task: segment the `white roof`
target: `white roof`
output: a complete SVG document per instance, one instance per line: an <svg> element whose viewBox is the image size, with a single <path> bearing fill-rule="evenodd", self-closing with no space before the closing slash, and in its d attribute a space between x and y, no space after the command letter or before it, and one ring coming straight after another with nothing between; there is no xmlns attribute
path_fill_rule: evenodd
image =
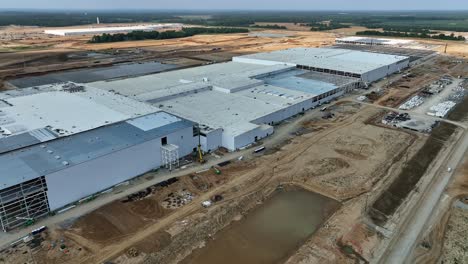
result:
<svg viewBox="0 0 468 264"><path fill-rule="evenodd" d="M223 88L227 92L235 91L240 88L245 87L252 87L264 83L260 80L251 79L251 78L273 72L287 70L292 66L278 65L269 66L245 63L229 62L167 72L119 80L94 82L88 84L94 87L114 92L140 100L144 101L148 101L173 95L179 95L192 92L205 90L209 87L214 87Z"/></svg>
<svg viewBox="0 0 468 264"><path fill-rule="evenodd" d="M308 94L268 85L262 85L243 90L235 93L226 93L213 90L205 91L171 99L160 103L163 110L170 112L182 117L208 126L212 128L222 128L235 136L259 127L251 122L264 116L285 108L293 104L306 100L310 100L313 96Z"/></svg>
<svg viewBox="0 0 468 264"><path fill-rule="evenodd" d="M413 40L401 39L394 39L380 38L362 37L356 36L353 36L349 37L345 37L336 39L339 43L340 41L345 42L354 42L366 44L377 43L375 44L394 45L400 45L409 44L414 42Z"/></svg>
<svg viewBox="0 0 468 264"><path fill-rule="evenodd" d="M136 31L140 31L160 29L162 28L181 27L183 24L152 24L148 25L139 25L131 26L109 27L101 27L79 28L75 28L55 29L45 30L44 33L49 34L57 35L74 34L88 34L106 32L113 32Z"/></svg>
<svg viewBox="0 0 468 264"><path fill-rule="evenodd" d="M252 62L234 62L221 63L137 77L125 79L88 83L92 86L152 104L168 112L206 126L211 129L221 129L233 137L260 127L260 125L253 123L260 118L282 110L336 88L337 86L324 80L314 82L313 76L303 79L294 76L303 73L290 64L279 62L271 65ZM260 57L273 55L281 59L290 57L290 60L313 60L315 55L307 53L308 49L296 49L283 52L267 53L268 55L259 54ZM347 51L333 49L321 50L312 49L310 53L314 52L322 54L348 56ZM280 76L285 75L284 78L274 83L268 84L268 76ZM296 88L304 86L303 90ZM365 53L366 56L374 55Z"/></svg>
<svg viewBox="0 0 468 264"><path fill-rule="evenodd" d="M366 52L342 49L318 48L294 48L284 50L262 53L258 53L244 56L234 57L232 61L243 62L248 62L255 63L257 60L259 64L263 61L272 64L278 64L301 65L319 68L341 71L362 74L409 58L408 57L375 53Z"/></svg>
<svg viewBox="0 0 468 264"><path fill-rule="evenodd" d="M129 95L142 93L152 91L156 89L164 89L187 83L198 82L216 82L216 80L222 80L226 85L230 85L231 81L244 81L249 78L268 73L288 69L292 66L278 65L268 66L255 64L234 62L228 62L172 71L149 75L132 78L110 81L104 81L88 83L92 86L108 90L113 90L120 93L124 93Z"/></svg>
<svg viewBox="0 0 468 264"><path fill-rule="evenodd" d="M64 84L50 85L33 88L22 89L11 92L0 93L0 98L6 102L0 109L0 128L4 130L4 134L16 134L46 127L50 128L57 131L61 131L61 135L70 135L139 116L160 111L158 108L132 99L102 90L90 87L68 83ZM74 91L63 89L63 87L74 87L80 91Z"/></svg>
<svg viewBox="0 0 468 264"><path fill-rule="evenodd" d="M318 94L290 88L288 85L280 87L273 85L266 84L264 78L275 73L279 74L297 70L294 66L282 64L272 65L265 65L252 63L228 62L155 74L132 78L91 83L87 85L114 92L139 100L150 103L166 111L201 124L213 129L223 129L226 133L235 136L260 127L252 121L281 110L303 101L311 99ZM318 89L323 84L316 84ZM296 83L297 79L289 81ZM300 86L304 84L295 84Z"/></svg>

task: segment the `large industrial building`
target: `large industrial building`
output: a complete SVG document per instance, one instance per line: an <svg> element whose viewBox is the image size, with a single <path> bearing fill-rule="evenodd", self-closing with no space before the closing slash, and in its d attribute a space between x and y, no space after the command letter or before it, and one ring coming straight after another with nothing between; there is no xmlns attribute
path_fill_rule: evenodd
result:
<svg viewBox="0 0 468 264"><path fill-rule="evenodd" d="M414 42L413 40L401 39L394 39L378 38L366 37L356 36L353 36L349 37L337 38L335 42L338 44L347 44L362 45L393 46L402 46L410 44Z"/></svg>
<svg viewBox="0 0 468 264"><path fill-rule="evenodd" d="M162 111L156 108L122 96L89 87L70 83L17 90L0 94L0 176L0 226L5 231L19 226L29 219L36 219L82 198L104 190L112 186L164 165L170 166L178 161L179 157L189 155L198 144L197 138L194 134L194 123Z"/></svg>
<svg viewBox="0 0 468 264"><path fill-rule="evenodd" d="M102 27L76 28L54 29L45 30L44 33L50 35L62 36L85 35L93 35L106 33L109 34L122 33L126 33L134 31L155 31L169 29L173 30L182 28L182 24L150 24L146 25L125 26L111 27Z"/></svg>
<svg viewBox="0 0 468 264"><path fill-rule="evenodd" d="M273 125L299 113L314 107L359 86L359 79L320 73L312 73L293 66L282 64L268 66L260 64L233 62L228 62L134 78L112 81L94 82L89 85L145 102L169 112L200 124L202 131L202 146L205 151L210 151L222 146L232 151L245 147L273 133Z"/></svg>
<svg viewBox="0 0 468 264"><path fill-rule="evenodd" d="M366 82L372 82L408 67L409 61L408 57L351 50L326 48L295 48L291 49L242 56L233 58L235 62L253 63L257 64L270 65L284 64L307 70L327 73L358 78Z"/></svg>
<svg viewBox="0 0 468 264"><path fill-rule="evenodd" d="M232 62L216 64L130 78L96 82L86 84L64 83L34 87L0 93L0 186L0 224L4 231L19 226L27 220L40 217L76 201L161 166L171 167L182 157L191 154L197 146L200 139L203 150L207 152L223 147L232 151L246 147L273 133L275 124L330 100L360 86L365 82L378 79L406 67L408 57L332 49L292 49L282 51L235 57Z"/></svg>

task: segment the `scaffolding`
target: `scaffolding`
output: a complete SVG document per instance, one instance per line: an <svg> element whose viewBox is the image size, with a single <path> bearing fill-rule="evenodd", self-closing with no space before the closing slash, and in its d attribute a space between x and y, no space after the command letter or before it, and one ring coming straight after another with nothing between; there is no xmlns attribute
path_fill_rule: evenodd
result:
<svg viewBox="0 0 468 264"><path fill-rule="evenodd" d="M175 168L179 167L179 147L175 145L171 144L161 145L161 148L162 166L171 170L175 167Z"/></svg>
<svg viewBox="0 0 468 264"><path fill-rule="evenodd" d="M50 212L47 195L47 187L45 177L40 177L4 189L0 191L0 222L2 230L5 232L20 226L33 223L36 219L47 215Z"/></svg>

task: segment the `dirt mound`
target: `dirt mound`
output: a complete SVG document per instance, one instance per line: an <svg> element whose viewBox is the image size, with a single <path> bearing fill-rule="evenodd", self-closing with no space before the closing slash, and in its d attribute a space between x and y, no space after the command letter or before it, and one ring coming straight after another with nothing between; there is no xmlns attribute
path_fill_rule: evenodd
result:
<svg viewBox="0 0 468 264"><path fill-rule="evenodd" d="M361 154L350 150L340 149L334 149L335 151L336 152L342 155L351 159L360 160L365 160L367 157Z"/></svg>
<svg viewBox="0 0 468 264"><path fill-rule="evenodd" d="M146 223L126 206L122 206L121 202L114 202L107 205L82 217L76 221L72 227L75 231L77 233L85 238L98 242L102 242L118 238L124 234L133 233Z"/></svg>
<svg viewBox="0 0 468 264"><path fill-rule="evenodd" d="M319 176L331 173L344 168L347 168L351 165L344 160L339 158L324 158L319 160L314 160L310 162L309 163L310 174L313 176Z"/></svg>
<svg viewBox="0 0 468 264"><path fill-rule="evenodd" d="M140 252L147 253L147 254L159 251L161 249L166 247L171 241L171 236L169 233L165 232L158 232L144 239L134 246Z"/></svg>
<svg viewBox="0 0 468 264"><path fill-rule="evenodd" d="M166 210L154 199L144 199L136 201L127 204L132 212L141 216L145 218L157 218L161 217L166 214Z"/></svg>

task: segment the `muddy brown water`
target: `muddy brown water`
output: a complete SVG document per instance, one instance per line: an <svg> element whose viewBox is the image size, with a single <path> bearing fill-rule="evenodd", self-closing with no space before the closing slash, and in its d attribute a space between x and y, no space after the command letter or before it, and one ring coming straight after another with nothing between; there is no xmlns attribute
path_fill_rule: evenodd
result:
<svg viewBox="0 0 468 264"><path fill-rule="evenodd" d="M246 264L279 263L284 261L308 239L330 215L339 208L339 202L315 193L300 189L284 191L276 191L267 201L251 212L243 219L230 225L216 234L213 240L208 241L205 247L196 250L180 263L209 264L237 264L241 263Z"/></svg>

